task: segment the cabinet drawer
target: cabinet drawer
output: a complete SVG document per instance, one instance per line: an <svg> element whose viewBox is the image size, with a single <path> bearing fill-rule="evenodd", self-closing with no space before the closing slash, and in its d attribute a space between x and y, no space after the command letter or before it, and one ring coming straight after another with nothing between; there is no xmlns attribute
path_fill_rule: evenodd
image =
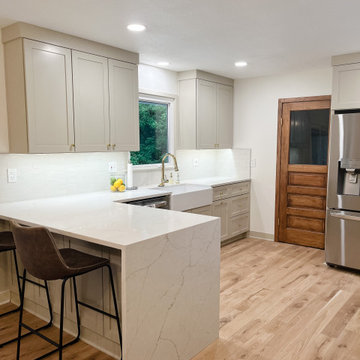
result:
<svg viewBox="0 0 360 360"><path fill-rule="evenodd" d="M248 231L249 229L249 213L245 213L247 214L240 215L230 218L229 223L229 229L230 237L233 237L239 235Z"/></svg>
<svg viewBox="0 0 360 360"><path fill-rule="evenodd" d="M243 182L241 183L236 183L231 185L230 188L230 196L236 196L248 193L250 192L250 182Z"/></svg>
<svg viewBox="0 0 360 360"><path fill-rule="evenodd" d="M219 200L224 199L230 196L230 186L218 186L220 187L215 187L213 190L213 201L215 201Z"/></svg>
<svg viewBox="0 0 360 360"><path fill-rule="evenodd" d="M249 212L249 202L250 198L249 194L245 194L243 195L234 197L229 199L230 203L230 217L231 217L247 213Z"/></svg>

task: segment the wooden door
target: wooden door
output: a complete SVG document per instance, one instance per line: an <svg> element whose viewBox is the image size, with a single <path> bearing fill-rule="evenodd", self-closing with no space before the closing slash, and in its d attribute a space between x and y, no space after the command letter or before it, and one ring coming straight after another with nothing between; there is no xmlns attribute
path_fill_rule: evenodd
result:
<svg viewBox="0 0 360 360"><path fill-rule="evenodd" d="M109 78L110 100L110 128L112 149L116 151L139 151L139 129L138 86L137 65L109 59Z"/></svg>
<svg viewBox="0 0 360 360"><path fill-rule="evenodd" d="M68 49L26 39L24 39L24 55L27 109L28 137L29 153L45 153L68 152L73 150L74 136L73 111L72 86L71 51Z"/></svg>
<svg viewBox="0 0 360 360"><path fill-rule="evenodd" d="M285 99L279 100L278 154L277 167L277 183L276 198L275 239L278 241L320 248L324 248L325 217L326 211L327 178L328 139L330 112L330 96L294 99Z"/></svg>
<svg viewBox="0 0 360 360"><path fill-rule="evenodd" d="M107 58L102 57L76 51L72 51L73 71L74 93L74 111L75 133L75 142L77 151L110 151L110 132L109 109L109 86Z"/></svg>
<svg viewBox="0 0 360 360"><path fill-rule="evenodd" d="M216 148L217 136L217 111L217 84L215 83L203 80L197 80L197 148L202 149L212 149Z"/></svg>
<svg viewBox="0 0 360 360"><path fill-rule="evenodd" d="M219 148L223 148L228 149L233 147L233 87L225 85L217 84L217 143Z"/></svg>

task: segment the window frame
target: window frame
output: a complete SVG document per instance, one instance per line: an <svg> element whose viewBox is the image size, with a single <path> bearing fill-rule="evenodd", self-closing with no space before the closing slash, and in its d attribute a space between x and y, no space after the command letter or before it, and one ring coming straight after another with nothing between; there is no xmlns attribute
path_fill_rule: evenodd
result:
<svg viewBox="0 0 360 360"><path fill-rule="evenodd" d="M176 97L171 95L165 94L161 94L152 92L144 91L139 91L138 101L141 101L157 103L166 104L168 105L168 152L174 154L175 150L175 105ZM133 166L134 171L149 170L157 170L161 168L161 163L157 163L153 164L142 164ZM174 169L173 159L169 156L169 162L165 164L165 168L170 170ZM129 159L130 157L130 151L129 153Z"/></svg>

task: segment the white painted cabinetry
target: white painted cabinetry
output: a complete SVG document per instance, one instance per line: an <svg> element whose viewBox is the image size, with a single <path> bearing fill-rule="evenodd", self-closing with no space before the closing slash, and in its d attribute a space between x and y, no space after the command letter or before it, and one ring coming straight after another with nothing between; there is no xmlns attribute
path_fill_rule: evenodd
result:
<svg viewBox="0 0 360 360"><path fill-rule="evenodd" d="M205 149L232 148L233 140L233 80L197 70L179 74L179 118L177 126L177 144L179 149Z"/></svg>
<svg viewBox="0 0 360 360"><path fill-rule="evenodd" d="M332 108L336 110L339 109L349 109L360 108L360 63L355 64L333 66L333 80L332 103Z"/></svg>
<svg viewBox="0 0 360 360"><path fill-rule="evenodd" d="M243 234L249 231L250 194L250 182L248 181L235 183L227 185L217 186L213 188L213 201L212 205L202 207L193 209L187 212L203 215L215 216L221 218L221 242L225 241Z"/></svg>
<svg viewBox="0 0 360 360"><path fill-rule="evenodd" d="M76 133L75 141L76 151L84 152L89 151L106 151L110 149L110 129L109 108L108 63L106 58L76 51L72 51L73 75L74 101L75 135Z"/></svg>
<svg viewBox="0 0 360 360"><path fill-rule="evenodd" d="M10 153L41 153L107 151L130 151L139 149L138 86L137 64L139 55L101 44L44 29L26 25L20 27L15 25L2 30L4 46ZM110 57L123 58L124 62ZM40 41L27 39L33 37Z"/></svg>
<svg viewBox="0 0 360 360"><path fill-rule="evenodd" d="M71 51L68 49L24 39L24 55L26 94L28 137L29 152L65 152L69 151L71 146L74 142L73 111L71 60Z"/></svg>
<svg viewBox="0 0 360 360"><path fill-rule="evenodd" d="M122 151L139 151L139 121L138 98L138 78L137 65L136 65L110 59L108 60L109 68L109 80L110 102L110 122L111 146L113 150Z"/></svg>

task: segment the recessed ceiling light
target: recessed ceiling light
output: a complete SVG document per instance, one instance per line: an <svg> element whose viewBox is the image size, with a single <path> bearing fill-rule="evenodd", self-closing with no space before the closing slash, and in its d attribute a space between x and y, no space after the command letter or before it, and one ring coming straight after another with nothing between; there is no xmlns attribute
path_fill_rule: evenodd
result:
<svg viewBox="0 0 360 360"><path fill-rule="evenodd" d="M169 62L165 61L161 61L156 64L159 66L168 66L171 64Z"/></svg>
<svg viewBox="0 0 360 360"><path fill-rule="evenodd" d="M138 32L144 31L147 28L144 25L140 24L129 24L127 27L127 28L129 31Z"/></svg>
<svg viewBox="0 0 360 360"><path fill-rule="evenodd" d="M235 66L238 67L243 67L247 66L247 62L245 61L237 61L239 62L235 62Z"/></svg>

